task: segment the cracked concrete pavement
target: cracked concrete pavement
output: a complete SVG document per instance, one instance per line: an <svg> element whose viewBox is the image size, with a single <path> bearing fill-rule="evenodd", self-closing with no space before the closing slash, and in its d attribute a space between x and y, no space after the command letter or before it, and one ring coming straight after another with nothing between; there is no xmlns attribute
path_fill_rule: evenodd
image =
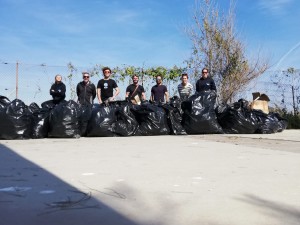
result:
<svg viewBox="0 0 300 225"><path fill-rule="evenodd" d="M234 135L208 135L129 137L60 139L16 140L0 140L0 225L7 225L90 224L175 225L187 224L192 225L206 224L213 225L255 225L300 225L300 130L286 130L281 133L272 134Z"/></svg>

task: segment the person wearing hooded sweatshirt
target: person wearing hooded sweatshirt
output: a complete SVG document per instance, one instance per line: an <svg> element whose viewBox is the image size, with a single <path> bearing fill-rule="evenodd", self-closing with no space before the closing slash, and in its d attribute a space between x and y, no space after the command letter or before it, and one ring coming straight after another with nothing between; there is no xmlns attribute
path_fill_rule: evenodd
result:
<svg viewBox="0 0 300 225"><path fill-rule="evenodd" d="M55 104L58 104L65 99L66 87L64 83L62 81L62 76L58 74L55 77L55 81L53 85L51 86L50 91L50 95L52 96L54 105Z"/></svg>

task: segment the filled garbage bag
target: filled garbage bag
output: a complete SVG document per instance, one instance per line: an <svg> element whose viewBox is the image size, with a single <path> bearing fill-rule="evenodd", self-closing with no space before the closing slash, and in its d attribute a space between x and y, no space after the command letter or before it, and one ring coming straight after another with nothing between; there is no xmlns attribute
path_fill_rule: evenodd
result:
<svg viewBox="0 0 300 225"><path fill-rule="evenodd" d="M9 104L10 104L10 100L6 97L4 96L0 96L0 108L3 108Z"/></svg>
<svg viewBox="0 0 300 225"><path fill-rule="evenodd" d="M182 122L184 128L188 134L214 134L223 133L223 131L217 120L216 113L215 115L214 107L216 100L216 93L213 91L209 92L201 92L191 96L186 100L182 102L181 107L183 111Z"/></svg>
<svg viewBox="0 0 300 225"><path fill-rule="evenodd" d="M177 107L179 106L175 104L173 106L170 104L161 104L160 107L161 107L165 110L167 118L167 122L171 132L171 134L178 135L185 135L187 134L181 123L182 122L182 118L179 107L178 109Z"/></svg>
<svg viewBox="0 0 300 225"><path fill-rule="evenodd" d="M87 126L87 136L92 137L109 137L116 136L114 132L112 130L112 124L116 122L116 116L115 114L118 106L116 104L108 103L108 105L102 104L96 104L93 106L91 116Z"/></svg>
<svg viewBox="0 0 300 225"><path fill-rule="evenodd" d="M167 119L166 114L163 108L159 107L157 104L153 104L148 102L145 102L140 105L134 105L131 110L135 117L139 125L139 127L135 135L140 136L165 135L166 135L170 134L170 130L167 123Z"/></svg>
<svg viewBox="0 0 300 225"><path fill-rule="evenodd" d="M68 102L65 100L60 101L58 104L57 103L55 104L53 100L48 100L44 102L41 104L42 109L43 108L53 109L56 105L60 104L65 104Z"/></svg>
<svg viewBox="0 0 300 225"><path fill-rule="evenodd" d="M80 107L80 111L79 124L80 132L81 136L86 136L87 134L87 129L88 123L91 117L92 113L92 105L81 105Z"/></svg>
<svg viewBox="0 0 300 225"><path fill-rule="evenodd" d="M31 112L28 109L24 102L18 99L15 99L4 107L0 109L0 139L5 139L9 140L14 139L26 139L30 138L31 134L32 116Z"/></svg>
<svg viewBox="0 0 300 225"><path fill-rule="evenodd" d="M282 117L277 113L271 113L278 121L278 128L277 132L281 132L287 128L288 124L288 120Z"/></svg>
<svg viewBox="0 0 300 225"><path fill-rule="evenodd" d="M28 110L32 113L36 111L40 110L40 108L38 104L34 102L32 103L28 106Z"/></svg>
<svg viewBox="0 0 300 225"><path fill-rule="evenodd" d="M79 106L75 101L71 100L57 105L51 110L49 117L49 128L48 137L57 138L79 138L80 136L79 121L80 115L80 111Z"/></svg>
<svg viewBox="0 0 300 225"><path fill-rule="evenodd" d="M32 131L31 138L35 139L44 138L48 137L49 125L49 121L50 109L48 108L41 108L35 103L31 103L28 107L29 110L32 114Z"/></svg>
<svg viewBox="0 0 300 225"><path fill-rule="evenodd" d="M218 105L215 111L217 116L218 121L222 128L225 133L234 134L253 134L258 129L259 125L258 121L255 114L248 107L248 102L244 100L239 100L239 101L231 105L226 104L222 104Z"/></svg>
<svg viewBox="0 0 300 225"><path fill-rule="evenodd" d="M115 115L116 117L116 121L112 124L111 131L116 134L122 136L131 136L135 135L139 125L135 118L135 117L131 111L132 104L128 102L127 102L124 104L119 106L116 111Z"/></svg>
<svg viewBox="0 0 300 225"><path fill-rule="evenodd" d="M42 103L41 102L41 107L44 108L53 109L55 107L55 103L54 105L53 100L49 100L47 101L46 101Z"/></svg>
<svg viewBox="0 0 300 225"><path fill-rule="evenodd" d="M255 133L266 134L276 133L277 131L281 129L277 117L275 117L273 113L265 114L263 111L259 110L253 110L259 122L259 126Z"/></svg>
<svg viewBox="0 0 300 225"><path fill-rule="evenodd" d="M174 96L170 98L169 105L173 107L178 109L181 115L182 115L183 111L182 113L181 105L182 101L181 101L180 97L176 96Z"/></svg>

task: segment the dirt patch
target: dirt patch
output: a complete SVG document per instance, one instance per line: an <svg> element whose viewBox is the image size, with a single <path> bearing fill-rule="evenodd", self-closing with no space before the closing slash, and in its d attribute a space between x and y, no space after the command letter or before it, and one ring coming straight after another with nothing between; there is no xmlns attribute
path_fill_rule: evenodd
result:
<svg viewBox="0 0 300 225"><path fill-rule="evenodd" d="M231 136L221 135L192 135L188 137L190 137L197 140L201 139L202 140L226 143L251 147L268 149L275 150L285 151L287 152L300 153L300 141L290 140L274 139L254 138L250 136L248 137Z"/></svg>

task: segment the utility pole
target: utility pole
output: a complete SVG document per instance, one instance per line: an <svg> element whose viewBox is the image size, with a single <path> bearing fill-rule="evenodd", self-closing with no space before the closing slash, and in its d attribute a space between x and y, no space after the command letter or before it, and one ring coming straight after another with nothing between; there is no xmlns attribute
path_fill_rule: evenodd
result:
<svg viewBox="0 0 300 225"><path fill-rule="evenodd" d="M18 76L19 70L18 72L19 66L18 60L16 63L16 99L18 99Z"/></svg>
<svg viewBox="0 0 300 225"><path fill-rule="evenodd" d="M142 85L143 87L144 79L144 71L142 67Z"/></svg>
<svg viewBox="0 0 300 225"><path fill-rule="evenodd" d="M294 117L297 113L297 111L295 101L294 91L294 87L292 84L292 93L293 103Z"/></svg>
<svg viewBox="0 0 300 225"><path fill-rule="evenodd" d="M291 76L291 81L292 85L291 83L292 95L292 100L293 110L294 116L297 115L297 109L295 101L295 89L294 91L295 87L294 89L295 81L295 76L297 71L293 68L288 68L287 71L286 70L288 76Z"/></svg>

